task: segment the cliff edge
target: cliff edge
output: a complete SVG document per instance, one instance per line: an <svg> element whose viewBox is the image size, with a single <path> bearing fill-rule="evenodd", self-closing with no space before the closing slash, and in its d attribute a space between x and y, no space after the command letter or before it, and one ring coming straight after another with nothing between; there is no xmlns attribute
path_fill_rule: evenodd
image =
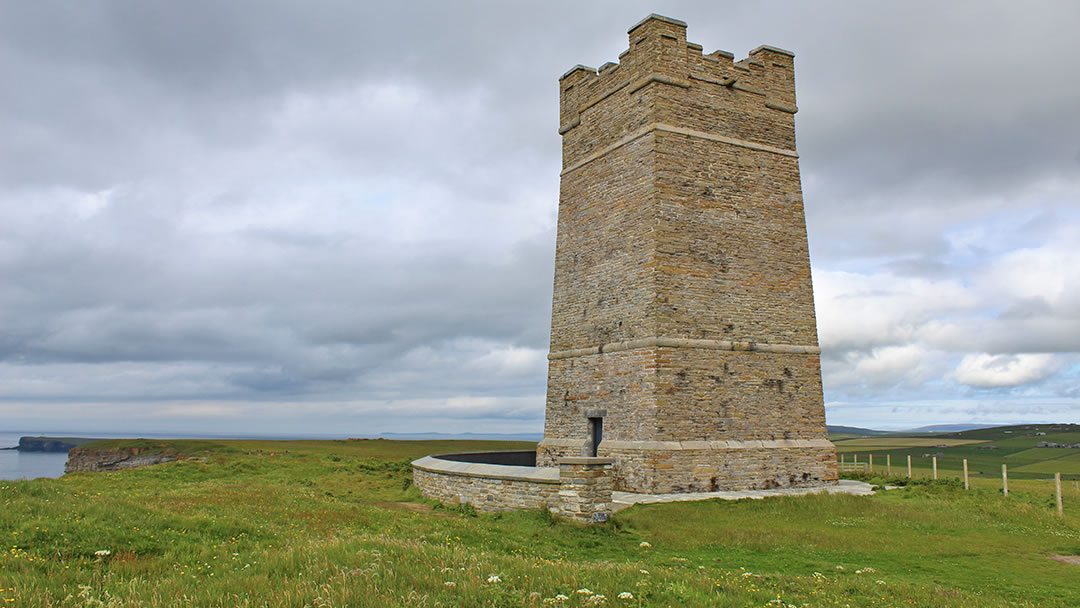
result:
<svg viewBox="0 0 1080 608"><path fill-rule="evenodd" d="M115 471L159 464L178 460L184 457L173 451L165 449L163 444L158 446L121 447L103 446L96 446L92 444L73 448L69 452L68 459L65 465L65 473L80 472L94 472Z"/></svg>

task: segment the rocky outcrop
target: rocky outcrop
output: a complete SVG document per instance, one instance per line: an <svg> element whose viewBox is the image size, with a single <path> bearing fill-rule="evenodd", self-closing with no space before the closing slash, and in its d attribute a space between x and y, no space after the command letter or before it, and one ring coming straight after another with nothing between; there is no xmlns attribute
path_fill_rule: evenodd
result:
<svg viewBox="0 0 1080 608"><path fill-rule="evenodd" d="M56 453L67 452L73 448L91 442L98 441L100 439L72 437L51 437L39 436L35 437L25 436L20 438L19 443L16 449L22 452L45 452Z"/></svg>
<svg viewBox="0 0 1080 608"><path fill-rule="evenodd" d="M115 471L159 464L179 460L181 456L172 452L142 448L96 448L92 446L71 448L65 468L65 473L78 472L94 472Z"/></svg>
<svg viewBox="0 0 1080 608"><path fill-rule="evenodd" d="M1080 449L1080 443L1068 444L1059 443L1044 441L1040 441L1035 447L1042 448L1063 448Z"/></svg>

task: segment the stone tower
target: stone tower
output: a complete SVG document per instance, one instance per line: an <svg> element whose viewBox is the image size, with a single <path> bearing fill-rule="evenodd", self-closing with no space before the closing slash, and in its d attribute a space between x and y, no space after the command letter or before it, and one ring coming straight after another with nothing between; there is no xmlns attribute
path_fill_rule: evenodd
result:
<svg viewBox="0 0 1080 608"><path fill-rule="evenodd" d="M836 479L835 447L827 440L809 258L794 128L795 98L792 52L762 45L740 61L722 50L704 56L700 45L686 42L686 23L653 14L629 30L629 49L599 70L578 65L560 79L563 156L544 440L538 446L538 466L554 466L563 455L613 457L615 489L651 493L780 487L829 483Z"/></svg>

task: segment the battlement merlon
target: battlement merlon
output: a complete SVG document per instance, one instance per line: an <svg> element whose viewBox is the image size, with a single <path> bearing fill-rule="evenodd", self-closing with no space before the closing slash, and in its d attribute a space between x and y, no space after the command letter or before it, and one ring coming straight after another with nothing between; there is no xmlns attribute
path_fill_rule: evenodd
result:
<svg viewBox="0 0 1080 608"><path fill-rule="evenodd" d="M560 133L565 134L580 123L580 114L608 97L624 90L634 92L640 86L655 82L678 86L718 84L731 90L759 96L770 108L791 114L796 111L794 76L794 54L787 50L765 45L755 48L745 59L735 62L733 53L718 50L706 55L701 45L686 41L686 22L655 14L651 14L628 30L629 48L619 56L619 64L609 63L598 69L582 65L575 66L560 78Z"/></svg>

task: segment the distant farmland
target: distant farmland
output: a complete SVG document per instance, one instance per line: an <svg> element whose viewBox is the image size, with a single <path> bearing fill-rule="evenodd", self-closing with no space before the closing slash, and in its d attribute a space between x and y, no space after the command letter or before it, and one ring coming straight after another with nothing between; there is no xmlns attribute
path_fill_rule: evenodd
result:
<svg viewBox="0 0 1080 608"><path fill-rule="evenodd" d="M932 457L937 455L939 475L959 476L964 458L968 460L970 475L974 477L1000 478L1002 464L1007 464L1010 479L1045 479L1059 471L1064 479L1080 481L1080 448L1036 448L1040 442L1067 444L1080 444L1080 425L1058 424L997 427L950 433L931 434L921 433L910 434L892 433L867 437L843 433L832 436L838 451L850 463L855 456L863 463L873 454L875 471L884 471L887 456L891 457L893 473L906 473L907 456L911 456L914 476L926 476L932 468Z"/></svg>

